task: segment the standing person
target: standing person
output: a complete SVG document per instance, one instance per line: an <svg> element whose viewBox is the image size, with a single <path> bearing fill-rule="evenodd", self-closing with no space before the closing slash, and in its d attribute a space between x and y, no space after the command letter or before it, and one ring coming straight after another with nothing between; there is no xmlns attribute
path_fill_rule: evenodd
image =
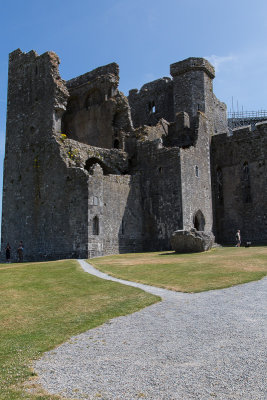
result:
<svg viewBox="0 0 267 400"><path fill-rule="evenodd" d="M241 237L240 230L237 230L235 237L236 241L236 246L234 247L240 247L241 243Z"/></svg>
<svg viewBox="0 0 267 400"><path fill-rule="evenodd" d="M20 240L19 246L17 250L19 261L19 262L23 262L23 250L24 250L23 246L23 242L21 241Z"/></svg>
<svg viewBox="0 0 267 400"><path fill-rule="evenodd" d="M9 243L8 241L6 248L5 247L6 253L6 262L9 263L10 261L11 248Z"/></svg>

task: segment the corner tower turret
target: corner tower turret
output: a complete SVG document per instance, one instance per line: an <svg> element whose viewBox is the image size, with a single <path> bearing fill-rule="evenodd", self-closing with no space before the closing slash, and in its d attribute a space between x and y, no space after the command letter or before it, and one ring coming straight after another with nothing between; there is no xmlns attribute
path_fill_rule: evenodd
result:
<svg viewBox="0 0 267 400"><path fill-rule="evenodd" d="M214 104L214 96L213 92L212 81L215 76L214 68L208 61L202 58L189 58L171 65L170 70L173 80L174 113L179 116L184 115L181 113L188 113L193 131L194 140L190 146L182 146L180 150L181 170L181 182L183 209L183 221L184 229L188 230L194 227L198 230L212 231L212 225L211 182L210 177L210 157L209 153L210 139L214 131L214 118L213 114Z"/></svg>
<svg viewBox="0 0 267 400"><path fill-rule="evenodd" d="M189 58L187 59L170 65L170 73L173 78L174 108L174 113L182 111L187 112L190 117L195 117L198 111L204 112L209 119L212 110L213 100L213 88L212 81L215 76L215 71L212 65L204 58Z"/></svg>

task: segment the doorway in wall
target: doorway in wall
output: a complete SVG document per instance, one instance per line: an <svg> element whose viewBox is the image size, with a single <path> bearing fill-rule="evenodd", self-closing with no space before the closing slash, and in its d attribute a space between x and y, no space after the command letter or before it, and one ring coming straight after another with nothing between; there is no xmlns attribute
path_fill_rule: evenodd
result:
<svg viewBox="0 0 267 400"><path fill-rule="evenodd" d="M205 219L203 214L200 209L194 215L193 220L194 228L198 231L204 231L205 225Z"/></svg>

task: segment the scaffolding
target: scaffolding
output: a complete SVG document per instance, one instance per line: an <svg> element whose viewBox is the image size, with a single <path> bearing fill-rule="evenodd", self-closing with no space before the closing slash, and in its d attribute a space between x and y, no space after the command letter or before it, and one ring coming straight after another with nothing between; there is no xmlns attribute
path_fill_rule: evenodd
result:
<svg viewBox="0 0 267 400"><path fill-rule="evenodd" d="M256 111L236 111L238 112L232 111L228 112L228 125L231 130L237 127L245 126L250 124L253 128L254 127L256 123L263 121L267 121L267 110L260 110Z"/></svg>

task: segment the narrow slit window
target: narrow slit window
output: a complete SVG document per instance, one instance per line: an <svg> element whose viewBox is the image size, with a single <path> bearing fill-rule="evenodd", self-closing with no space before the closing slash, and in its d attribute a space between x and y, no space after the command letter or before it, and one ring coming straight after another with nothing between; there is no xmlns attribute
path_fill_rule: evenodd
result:
<svg viewBox="0 0 267 400"><path fill-rule="evenodd" d="M93 235L99 235L99 220L98 216L95 216L93 219Z"/></svg>
<svg viewBox="0 0 267 400"><path fill-rule="evenodd" d="M124 235L125 231L125 223L124 219L122 219L121 226L121 235Z"/></svg>
<svg viewBox="0 0 267 400"><path fill-rule="evenodd" d="M242 182L243 200L244 203L251 203L252 201L251 195L250 176L250 172L248 162L245 162L242 167L242 176L241 180Z"/></svg>
<svg viewBox="0 0 267 400"><path fill-rule="evenodd" d="M223 178L222 169L219 167L218 166L216 173L216 191L217 198L221 204L222 202L223 204Z"/></svg>
<svg viewBox="0 0 267 400"><path fill-rule="evenodd" d="M148 103L148 109L150 114L156 113L156 108L155 103L156 102L152 101Z"/></svg>

